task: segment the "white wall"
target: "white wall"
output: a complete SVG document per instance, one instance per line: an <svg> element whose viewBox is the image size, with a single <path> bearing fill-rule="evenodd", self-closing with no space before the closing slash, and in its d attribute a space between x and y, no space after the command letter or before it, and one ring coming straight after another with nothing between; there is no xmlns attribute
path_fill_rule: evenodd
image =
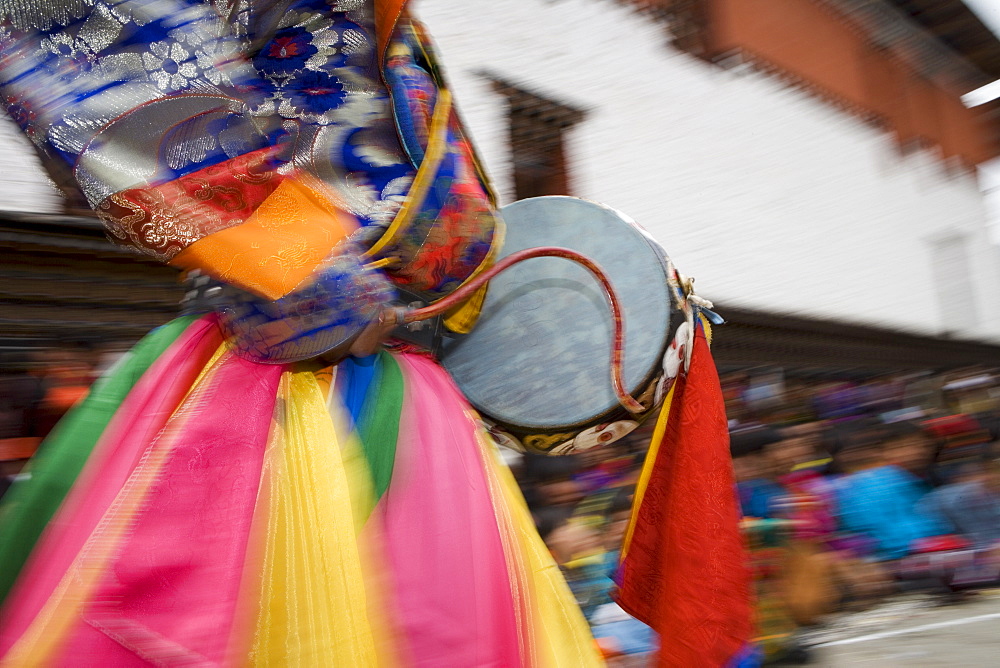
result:
<svg viewBox="0 0 1000 668"><path fill-rule="evenodd" d="M15 123L5 114L0 111L0 193L0 211L20 211L46 213L57 213L61 211L61 197L46 176L32 147Z"/></svg>
<svg viewBox="0 0 1000 668"><path fill-rule="evenodd" d="M931 335L961 329L962 336L1000 340L1000 251L988 243L983 202L974 174L950 173L929 154L901 155L888 135L775 78L751 70L723 71L670 48L662 28L611 0L463 0L460 9L449 0L419 0L415 9L435 38L461 110L501 194L509 202L512 194L504 101L481 74L486 72L540 94L590 111L572 132L568 145L574 195L603 201L631 215L661 241L681 271L697 277L700 293L721 303L898 328ZM935 281L934 251L943 239L964 239L969 274L942 288ZM974 308L957 324L941 300L964 284L972 285Z"/></svg>

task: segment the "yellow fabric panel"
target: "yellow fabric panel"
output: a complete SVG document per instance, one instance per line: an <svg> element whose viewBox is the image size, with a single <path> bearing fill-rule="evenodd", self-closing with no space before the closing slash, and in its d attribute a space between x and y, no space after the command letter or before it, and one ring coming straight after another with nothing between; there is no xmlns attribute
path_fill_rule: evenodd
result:
<svg viewBox="0 0 1000 668"><path fill-rule="evenodd" d="M619 562L624 560L631 542L638 511L650 479L653 467L667 424L677 384L675 380L667 394L659 413L645 458L643 467L633 497L632 507L629 521L623 541Z"/></svg>
<svg viewBox="0 0 1000 668"><path fill-rule="evenodd" d="M327 401L328 412L335 425L340 427L336 430L343 435L342 439L341 456L347 478L350 482L350 495L356 534L360 535L376 504L374 487L370 470L359 438L355 430L348 430L345 425L350 424L341 401L340 392L330 392Z"/></svg>
<svg viewBox="0 0 1000 668"><path fill-rule="evenodd" d="M605 665L584 617L560 571L536 530L529 511L509 469L500 463L496 447L484 432L480 431L478 439L505 550L515 605L519 608L518 621L523 625L522 650L524 665L540 668L583 668Z"/></svg>
<svg viewBox="0 0 1000 668"><path fill-rule="evenodd" d="M341 439L328 412L320 385L311 371L288 371L282 377L276 421L277 433L266 455L266 536L260 539L263 545L259 612L250 656L253 666L378 666L387 662L378 658L376 638L383 644L389 639L379 636L380 623L366 588L351 499L349 475L341 455Z"/></svg>
<svg viewBox="0 0 1000 668"><path fill-rule="evenodd" d="M336 244L357 229L357 221L348 213L338 208L319 190L293 178L285 180L244 223L214 233L194 242L175 256L169 263L187 270L198 269L220 280L272 300L284 297L302 283L327 256Z"/></svg>

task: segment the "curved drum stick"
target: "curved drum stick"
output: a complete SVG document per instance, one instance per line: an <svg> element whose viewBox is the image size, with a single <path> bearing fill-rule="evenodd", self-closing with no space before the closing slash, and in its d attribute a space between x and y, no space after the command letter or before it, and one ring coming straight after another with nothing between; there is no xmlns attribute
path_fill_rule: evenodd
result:
<svg viewBox="0 0 1000 668"><path fill-rule="evenodd" d="M539 257L559 257L571 260L585 267L599 282L603 288L611 309L614 328L611 361L611 378L613 387L618 400L625 409L634 414L644 411L645 407L635 399L625 390L623 375L624 321L618 296L606 274L598 264L579 252L561 247L548 246L522 250L511 254L468 282L450 295L426 307L404 311L398 322L409 323L435 317L453 308L495 276L518 262Z"/></svg>

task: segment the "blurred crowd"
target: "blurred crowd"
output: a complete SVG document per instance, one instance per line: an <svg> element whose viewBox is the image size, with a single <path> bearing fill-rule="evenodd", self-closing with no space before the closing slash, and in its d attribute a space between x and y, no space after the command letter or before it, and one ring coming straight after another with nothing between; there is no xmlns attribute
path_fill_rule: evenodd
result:
<svg viewBox="0 0 1000 668"><path fill-rule="evenodd" d="M798 653L797 632L822 624L833 612L866 608L895 593L918 590L952 603L1000 581L1000 376L985 370L854 378L787 375L773 368L723 374L735 474L756 585L759 639L768 657ZM614 571L649 437L648 427L616 444L569 457L514 456L514 469L541 534L564 573L605 654L617 665L643 665L658 641L649 629L624 613L612 600Z"/></svg>
<svg viewBox="0 0 1000 668"><path fill-rule="evenodd" d="M39 445L66 412L87 394L92 383L121 356L124 345L81 343L73 346L44 348L34 351L9 351L0 353L0 497L17 476Z"/></svg>
<svg viewBox="0 0 1000 668"><path fill-rule="evenodd" d="M866 607L893 593L917 589L935 594L944 602L958 601L980 588L1000 585L1000 376L989 370L853 378L791 375L777 368L723 373L734 470L756 585L759 638L768 655L776 656L792 648L798 630L821 624L832 613ZM557 457L506 452L507 460L522 489L540 533L566 578L611 665L645 665L658 643L652 630L627 615L613 600L614 575L653 421L619 442L571 456ZM77 347L0 360L0 496L59 417L88 392L89 384L121 354L112 347Z"/></svg>

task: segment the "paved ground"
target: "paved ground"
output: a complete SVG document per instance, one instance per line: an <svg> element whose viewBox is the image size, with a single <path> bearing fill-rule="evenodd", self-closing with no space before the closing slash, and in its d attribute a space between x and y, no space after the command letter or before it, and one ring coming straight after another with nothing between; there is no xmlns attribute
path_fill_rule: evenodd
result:
<svg viewBox="0 0 1000 668"><path fill-rule="evenodd" d="M901 597L870 611L842 616L810 638L814 644L811 666L838 668L844 666L876 666L880 668L955 667L1000 666L1000 590L990 590L959 604L940 606L936 600L926 596Z"/></svg>

